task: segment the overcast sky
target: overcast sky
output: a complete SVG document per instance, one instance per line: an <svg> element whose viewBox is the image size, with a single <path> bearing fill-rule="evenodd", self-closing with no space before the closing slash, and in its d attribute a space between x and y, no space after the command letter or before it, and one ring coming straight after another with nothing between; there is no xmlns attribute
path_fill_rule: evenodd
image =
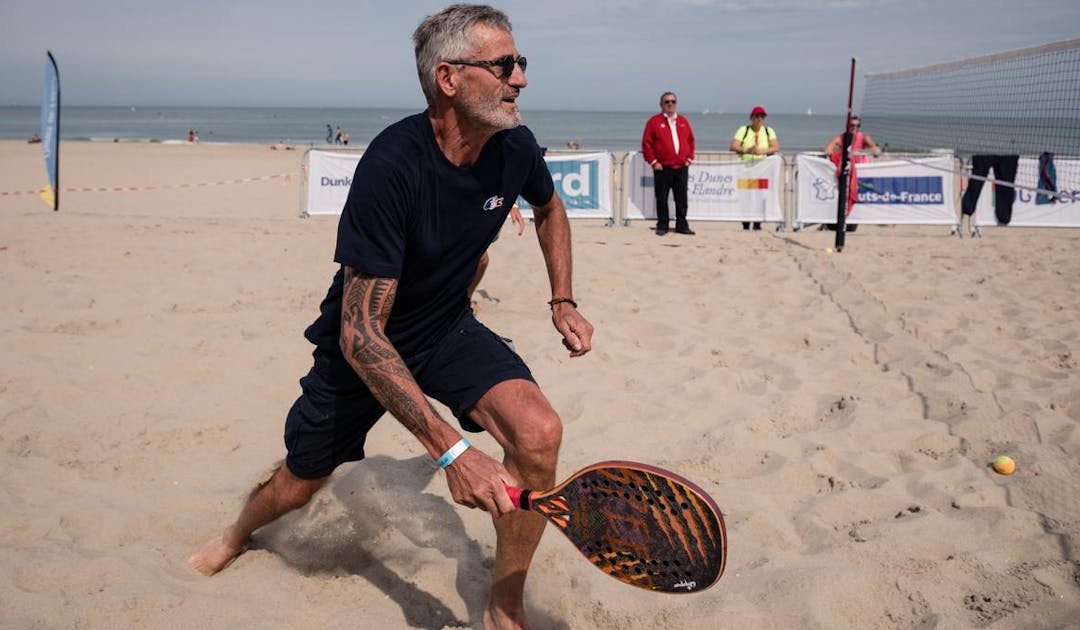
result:
<svg viewBox="0 0 1080 630"><path fill-rule="evenodd" d="M851 56L858 59L857 75L907 68L1080 37L1080 0L652 0L514 0L494 3L511 17L518 46L530 62L523 109L656 110L661 91L676 90L682 111L742 112L758 102L773 112L839 113L845 109ZM64 101L66 105L384 107L420 108L423 104L415 75L410 35L421 19L448 3L422 0L176 0L0 0L0 105L37 105L40 101L46 48L54 52L60 67Z"/></svg>

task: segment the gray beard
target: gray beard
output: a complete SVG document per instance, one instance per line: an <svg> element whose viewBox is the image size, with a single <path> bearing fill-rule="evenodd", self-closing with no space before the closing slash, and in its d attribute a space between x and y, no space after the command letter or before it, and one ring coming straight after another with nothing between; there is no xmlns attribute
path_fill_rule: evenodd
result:
<svg viewBox="0 0 1080 630"><path fill-rule="evenodd" d="M475 102L467 99L463 103L462 113L470 122L494 133L500 131L517 127L521 124L520 113L512 114L502 111L501 106L501 99L492 106L485 102Z"/></svg>

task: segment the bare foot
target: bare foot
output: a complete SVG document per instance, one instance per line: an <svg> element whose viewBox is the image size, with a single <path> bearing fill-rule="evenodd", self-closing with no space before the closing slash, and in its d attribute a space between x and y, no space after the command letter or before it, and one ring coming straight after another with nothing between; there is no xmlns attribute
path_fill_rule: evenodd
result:
<svg viewBox="0 0 1080 630"><path fill-rule="evenodd" d="M246 544L235 548L225 542L225 535L208 542L198 551L186 560L196 570L206 576L211 576L219 572L229 565L233 560L246 550Z"/></svg>
<svg viewBox="0 0 1080 630"><path fill-rule="evenodd" d="M524 610L508 611L494 607L489 603L484 612L483 622L485 630L526 630L530 627L526 618Z"/></svg>

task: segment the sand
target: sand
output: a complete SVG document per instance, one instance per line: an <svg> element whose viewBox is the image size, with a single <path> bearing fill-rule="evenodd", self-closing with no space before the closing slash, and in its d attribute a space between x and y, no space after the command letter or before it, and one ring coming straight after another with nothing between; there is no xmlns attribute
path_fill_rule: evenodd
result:
<svg viewBox="0 0 1080 630"><path fill-rule="evenodd" d="M1080 322L1080 231L986 228L984 238L958 240L939 227L862 227L839 255L826 253L832 232L742 232L737 225L696 223L697 236L655 236L643 222L624 228L587 222L574 224L575 295L596 329L592 354L569 360L547 316L548 286L531 225L522 238L505 229L480 292L480 318L513 340L566 424L559 477L604 458L638 460L674 469L709 491L727 515L728 569L716 586L696 595L664 596L628 587L592 568L553 528L546 531L528 584L527 605L535 628L1061 628L1080 624ZM65 188L138 187L140 191L62 192L62 210L55 214L33 195L0 195L0 533L0 626L12 628L474 628L480 619L495 540L487 514L453 505L441 473L397 421L385 417L369 438L369 461L342 467L309 507L257 532L251 549L217 577L203 578L183 560L234 517L248 490L283 453L282 422L311 356L303 332L331 280L336 217L298 218L301 147L67 143L62 150ZM33 190L44 182L39 146L0 142L0 192ZM996 475L989 464L1000 453L1017 461L1015 475ZM492 452L494 440L477 435L474 445Z"/></svg>

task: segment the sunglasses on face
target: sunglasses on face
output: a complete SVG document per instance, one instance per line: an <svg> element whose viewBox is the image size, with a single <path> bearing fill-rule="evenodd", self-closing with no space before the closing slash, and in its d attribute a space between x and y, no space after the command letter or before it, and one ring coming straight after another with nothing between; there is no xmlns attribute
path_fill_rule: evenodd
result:
<svg viewBox="0 0 1080 630"><path fill-rule="evenodd" d="M675 104L677 101L674 99L666 99L661 102L664 104Z"/></svg>
<svg viewBox="0 0 1080 630"><path fill-rule="evenodd" d="M478 61L462 60L447 60L446 62L451 64L486 68L497 67L501 69L501 74L498 78L508 78L513 72L515 63L521 67L522 72L526 72L527 60L524 56L514 57L511 55L505 55L493 60L482 60Z"/></svg>

